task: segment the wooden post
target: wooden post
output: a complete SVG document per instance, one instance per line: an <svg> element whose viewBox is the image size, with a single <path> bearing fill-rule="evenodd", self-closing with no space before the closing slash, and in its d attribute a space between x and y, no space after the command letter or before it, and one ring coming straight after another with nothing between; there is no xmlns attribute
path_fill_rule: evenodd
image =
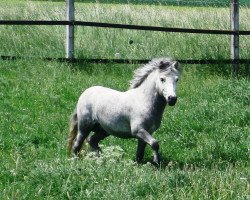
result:
<svg viewBox="0 0 250 200"><path fill-rule="evenodd" d="M239 34L236 33L236 34L231 35L231 59L233 60L232 67L232 71L234 76L238 74L239 70L239 64L240 63L234 62L240 58L239 53ZM239 0L231 0L231 30L234 31L239 31Z"/></svg>
<svg viewBox="0 0 250 200"><path fill-rule="evenodd" d="M71 59L75 58L74 57L74 25L66 25L66 58ZM66 0L67 6L67 21L74 22L74 0Z"/></svg>

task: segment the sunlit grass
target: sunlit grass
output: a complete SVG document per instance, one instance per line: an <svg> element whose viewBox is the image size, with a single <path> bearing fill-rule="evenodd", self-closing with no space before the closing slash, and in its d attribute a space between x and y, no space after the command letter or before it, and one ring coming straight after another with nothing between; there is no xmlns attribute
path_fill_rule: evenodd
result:
<svg viewBox="0 0 250 200"><path fill-rule="evenodd" d="M163 199L216 199L220 198L227 199L247 198L249 186L249 174L248 169L249 147L249 82L246 78L236 80L213 74L208 71L193 67L184 68L178 90L179 101L174 108L167 107L164 116L161 127L154 135L160 142L163 165L159 170L146 163L151 159L151 148L146 148L145 165L138 165L134 163L136 144L135 139L127 140L110 137L102 142L103 153L100 157L85 155L79 160L70 160L66 153L66 143L68 124L68 119L82 90L94 85L101 85L125 91L128 87L128 82L131 78L136 65L74 65L52 62L45 62L33 60L21 60L19 61L0 61L0 113L1 117L0 126L0 160L2 160L0 167L0 187L2 199L66 198L81 199L148 199L152 198Z"/></svg>
<svg viewBox="0 0 250 200"><path fill-rule="evenodd" d="M131 30L109 29L90 27L76 27L75 36L75 55L79 58L114 58L116 53L121 53L121 58L136 59L150 59L154 57L171 56L180 59L226 59L230 58L230 36L224 35L191 34L177 33L170 33L154 32ZM207 29L230 30L230 8L200 7L157 6L151 5L137 5L129 4L123 5L80 3L76 3L76 10L75 19L81 21L95 21L100 22L129 24L187 28ZM26 56L35 57L65 57L65 27L59 26L1 26L0 31L2 38L0 55L7 55ZM5 3L0 9L3 19L51 20L65 20L65 4L61 2L54 3L42 2L22 2L18 3ZM240 40L241 52L240 50L241 58L248 58L250 54L249 50L250 44L247 36L242 36ZM242 7L241 10L240 26L241 30L249 30L249 9ZM129 43L132 39L133 43Z"/></svg>

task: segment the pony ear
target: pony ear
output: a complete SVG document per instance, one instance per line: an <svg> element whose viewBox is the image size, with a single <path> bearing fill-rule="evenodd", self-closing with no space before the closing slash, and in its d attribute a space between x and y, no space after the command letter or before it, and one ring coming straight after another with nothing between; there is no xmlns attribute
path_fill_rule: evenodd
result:
<svg viewBox="0 0 250 200"><path fill-rule="evenodd" d="M164 69L165 67L164 63L165 62L161 61L159 67L160 70Z"/></svg>
<svg viewBox="0 0 250 200"><path fill-rule="evenodd" d="M174 61L172 65L176 70L180 70L180 63L178 61Z"/></svg>
<svg viewBox="0 0 250 200"><path fill-rule="evenodd" d="M165 61L161 61L159 65L159 69L162 70L166 69L170 64L170 63Z"/></svg>

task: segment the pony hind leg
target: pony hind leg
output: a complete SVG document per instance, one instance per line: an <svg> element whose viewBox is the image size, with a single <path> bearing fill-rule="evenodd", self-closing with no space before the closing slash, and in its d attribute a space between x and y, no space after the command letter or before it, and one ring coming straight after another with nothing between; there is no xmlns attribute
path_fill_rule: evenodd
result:
<svg viewBox="0 0 250 200"><path fill-rule="evenodd" d="M99 142L109 136L105 130L98 124L96 124L93 129L94 134L88 138L88 142L94 151L101 152L101 148L99 146Z"/></svg>
<svg viewBox="0 0 250 200"><path fill-rule="evenodd" d="M86 126L86 128L83 124L79 124L81 125L78 125L78 131L75 141L74 140L73 151L74 155L78 156L82 147L83 143L90 133L91 129L90 128Z"/></svg>

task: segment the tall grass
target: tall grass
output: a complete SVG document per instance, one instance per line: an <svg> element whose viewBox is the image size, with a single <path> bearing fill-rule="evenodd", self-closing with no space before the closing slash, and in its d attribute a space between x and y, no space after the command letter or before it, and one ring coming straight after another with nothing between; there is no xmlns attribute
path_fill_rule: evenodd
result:
<svg viewBox="0 0 250 200"><path fill-rule="evenodd" d="M175 57L179 59L217 59L230 57L230 37L218 35L204 35L176 33L166 33L128 30L108 29L88 27L76 27L76 34L75 51L76 57L95 58L114 58L115 53L119 52L123 58L136 59L150 59L154 57L159 57L167 55ZM201 7L197 8L183 7L175 7L155 6L143 5L145 6L126 4L128 5L96 4L76 3L76 20L117 23L173 27L215 29L230 30L230 13L229 8L213 8ZM64 57L65 28L56 26L52 27L46 26L1 26L0 29L2 38L0 54L23 56L48 57ZM2 13L3 19L55 20L65 20L65 5L62 3L55 3L21 2L19 3L6 3L0 8ZM240 41L241 49L241 58L248 58L250 54L249 50L250 44L247 36L243 36ZM250 20L249 9L241 8L241 29L246 30L250 29L248 21ZM132 45L129 41L133 41Z"/></svg>
<svg viewBox="0 0 250 200"><path fill-rule="evenodd" d="M81 2L85 3L87 2L92 3L94 2L103 3L130 4L148 4L153 5L151 4L162 5L189 6L214 6L218 7L219 6L223 6L228 7L228 5L232 2L229 0L198 0L200 1L194 0L95 0L97 1L89 0L75 0L75 2ZM240 4L244 6L250 6L250 2L247 0L240 0ZM59 2L64 0L48 0L50 1ZM34 1L49 1L47 0L31 0Z"/></svg>
<svg viewBox="0 0 250 200"><path fill-rule="evenodd" d="M109 137L102 142L103 153L99 158L86 151L81 159L73 160L66 155L66 145L69 116L75 107L77 99L83 90L93 85L101 85L124 91L128 88L128 82L138 65L96 64L76 64L49 62L33 59L25 59L14 61L0 61L0 199L173 199L248 199L250 186L249 159L250 129L249 124L250 114L249 105L250 99L249 78L232 79L223 75L217 66L184 66L178 88L178 104L174 107L167 107L159 130L154 135L159 140L163 163L158 170L146 163L151 160L151 150L147 147L144 164L138 165L134 162L136 146L136 141ZM190 34L155 33L134 31L78 27L76 31L76 56L81 57L113 57L116 52L122 53L123 58L149 58L169 55L179 58L228 58L228 36L197 36ZM85 4L79 3L76 7L76 20L86 20L149 25L225 29L229 26L226 8L195 8L151 6ZM33 57L64 57L64 27L30 26L1 26L0 55L17 55ZM1 16L5 19L31 19L64 20L64 3L12 2L0 7ZM242 9L242 29L246 31L249 27L248 21L249 9ZM249 40L243 36L240 44L245 46L242 51L242 56L249 58ZM190 13L198 15L202 20L194 18ZM133 40L134 44L129 44L128 40Z"/></svg>
<svg viewBox="0 0 250 200"><path fill-rule="evenodd" d="M98 157L88 154L79 160L69 160L66 154L66 140L68 125L68 119L82 90L93 85L102 85L123 91L127 89L133 70L138 66L130 65L91 65L87 64L83 66L35 60L22 60L18 61L0 61L0 113L1 117L0 126L0 191L1 199L55 199L150 199L154 198L161 199L247 199L249 188L249 117L249 80L245 79L233 80L220 76L210 74L194 67L188 68L184 67L180 84L178 88L179 99L176 107L166 109L161 127L154 135L160 142L163 163L161 168L157 170L148 164L138 165L134 163L136 144L136 140L127 140L110 137L102 142L104 152L102 156ZM145 163L151 160L151 150L147 147L146 152Z"/></svg>

